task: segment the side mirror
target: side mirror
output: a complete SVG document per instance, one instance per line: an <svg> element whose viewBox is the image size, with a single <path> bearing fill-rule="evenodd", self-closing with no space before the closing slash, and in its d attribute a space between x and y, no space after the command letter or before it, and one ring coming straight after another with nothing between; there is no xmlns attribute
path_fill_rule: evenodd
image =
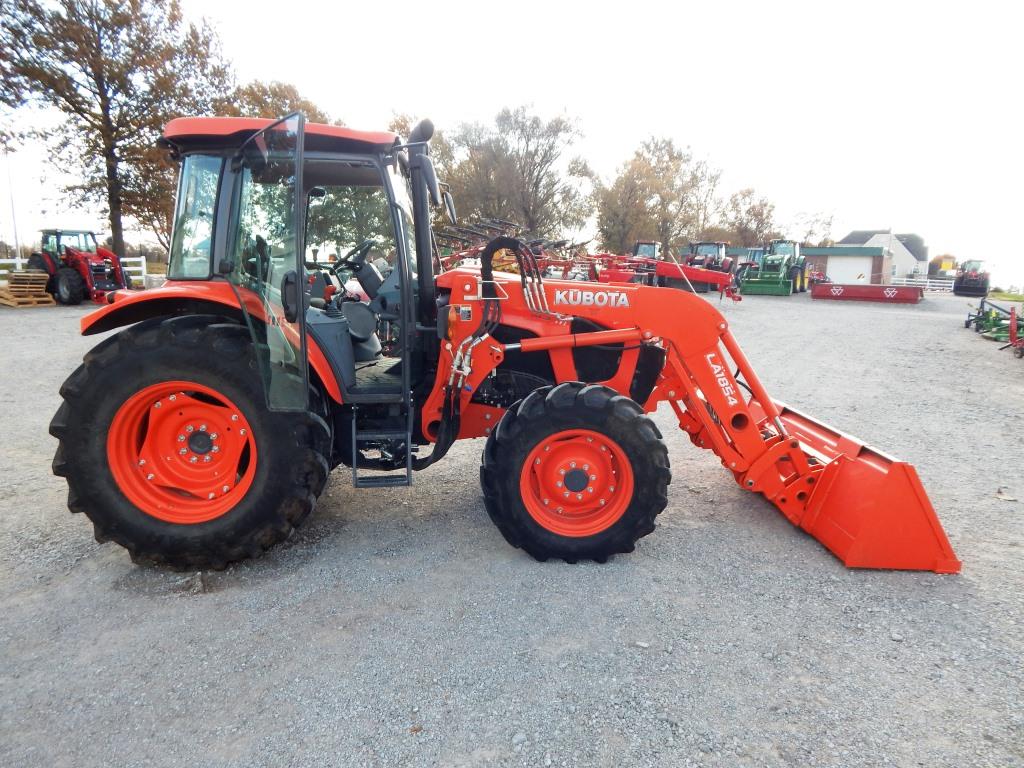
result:
<svg viewBox="0 0 1024 768"><path fill-rule="evenodd" d="M436 207L441 205L442 201L440 187L433 164L428 155L422 154L417 159L421 165L425 182L428 190L432 205Z"/></svg>
<svg viewBox="0 0 1024 768"><path fill-rule="evenodd" d="M453 197L448 189L443 190L443 200L446 213L449 222L453 225L457 224L457 216Z"/></svg>

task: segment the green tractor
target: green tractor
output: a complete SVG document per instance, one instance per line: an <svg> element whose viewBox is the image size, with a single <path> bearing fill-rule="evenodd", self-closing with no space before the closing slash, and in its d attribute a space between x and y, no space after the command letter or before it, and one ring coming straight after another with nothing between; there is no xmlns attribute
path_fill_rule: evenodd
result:
<svg viewBox="0 0 1024 768"><path fill-rule="evenodd" d="M747 295L751 294L780 295L788 296L793 293L806 291L808 286L807 267L798 242L790 240L775 239L770 242L759 264L751 264L744 272L742 279L742 294Z"/></svg>

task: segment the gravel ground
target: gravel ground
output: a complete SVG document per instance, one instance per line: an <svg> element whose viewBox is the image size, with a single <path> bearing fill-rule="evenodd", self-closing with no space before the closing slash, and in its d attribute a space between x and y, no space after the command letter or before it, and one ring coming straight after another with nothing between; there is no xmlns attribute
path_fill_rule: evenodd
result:
<svg viewBox="0 0 1024 768"><path fill-rule="evenodd" d="M656 417L670 445L675 480L659 528L632 553L602 564L537 563L505 544L484 513L476 476L482 440L456 445L448 460L418 475L412 489L354 490L345 472L336 472L315 516L294 538L262 559L218 573L186 575L133 566L119 546L95 544L88 520L67 513L63 481L49 474L54 442L46 433L60 383L94 341L75 335L83 308L0 310L4 355L0 393L6 427L0 495L0 766L242 766L397 765L1024 766L1024 589L1022 503L996 498L997 490L1024 499L1015 459L1021 452L1024 363L961 327L968 300L931 296L917 307L821 302L798 298L751 297L722 309L772 395L916 465L964 568L962 576L845 570L820 544L789 525L771 505L740 490L711 454L692 447L666 410Z"/></svg>

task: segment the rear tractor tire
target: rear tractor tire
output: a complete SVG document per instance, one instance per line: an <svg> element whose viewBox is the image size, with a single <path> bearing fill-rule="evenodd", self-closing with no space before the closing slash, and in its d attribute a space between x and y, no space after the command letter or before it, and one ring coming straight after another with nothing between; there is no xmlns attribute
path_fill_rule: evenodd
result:
<svg viewBox="0 0 1024 768"><path fill-rule="evenodd" d="M92 521L97 541L113 540L128 550L133 561L182 569L220 569L232 562L256 556L287 537L311 512L327 481L330 433L326 422L317 415L268 411L248 329L215 316L194 315L144 321L107 339L94 348L60 389L64 401L50 424L50 433L59 440L52 471L68 480L68 509L85 514Z"/></svg>
<svg viewBox="0 0 1024 768"><path fill-rule="evenodd" d="M573 382L539 388L509 409L486 442L481 470L481 480L487 512L507 541L541 561L556 557L571 563L581 560L605 561L614 554L632 552L638 539L654 531L656 516L667 506L667 488L671 478L667 450L656 426L637 403L607 387Z"/></svg>
<svg viewBox="0 0 1024 768"><path fill-rule="evenodd" d="M59 267L54 281L55 297L59 303L66 305L79 305L85 297L86 291L85 281L77 271L70 267Z"/></svg>

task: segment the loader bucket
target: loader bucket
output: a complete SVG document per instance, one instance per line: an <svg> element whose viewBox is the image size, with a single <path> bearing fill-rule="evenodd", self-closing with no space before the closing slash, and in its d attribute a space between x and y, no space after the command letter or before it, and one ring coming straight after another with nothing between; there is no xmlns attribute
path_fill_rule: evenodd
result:
<svg viewBox="0 0 1024 768"><path fill-rule="evenodd" d="M819 540L849 568L929 570L939 573L958 573L961 567L913 466L893 458L858 440L777 402L782 422L791 436L799 439L803 453L825 465L803 511L790 520Z"/></svg>
<svg viewBox="0 0 1024 768"><path fill-rule="evenodd" d="M779 280L754 278L742 281L742 292L746 295L775 295L788 296L792 294L793 290L793 284L791 280Z"/></svg>

